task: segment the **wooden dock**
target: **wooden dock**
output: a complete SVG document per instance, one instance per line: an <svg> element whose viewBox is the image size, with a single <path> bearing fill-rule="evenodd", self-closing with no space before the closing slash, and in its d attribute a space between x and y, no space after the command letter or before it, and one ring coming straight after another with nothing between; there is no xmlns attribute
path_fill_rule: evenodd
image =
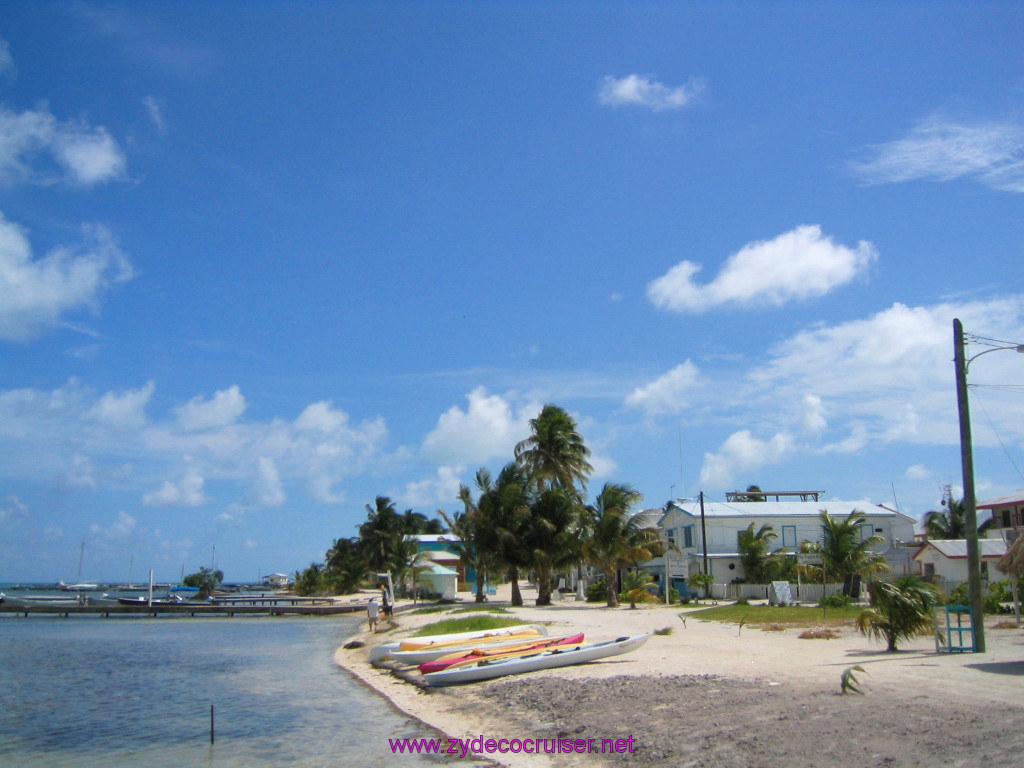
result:
<svg viewBox="0 0 1024 768"><path fill-rule="evenodd" d="M155 616L165 615L212 616L246 616L259 615L282 616L294 615L313 616L328 616L362 612L366 610L366 602L335 602L322 598L266 597L262 598L231 598L212 603L190 603L131 606L111 603L79 605L34 605L16 604L9 600L0 603L0 614L33 615L57 615L66 617L71 615L118 616Z"/></svg>

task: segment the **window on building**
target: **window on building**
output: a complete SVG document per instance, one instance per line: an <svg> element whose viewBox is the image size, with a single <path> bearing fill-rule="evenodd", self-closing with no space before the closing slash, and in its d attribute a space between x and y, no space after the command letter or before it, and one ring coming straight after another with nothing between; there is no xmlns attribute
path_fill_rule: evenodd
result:
<svg viewBox="0 0 1024 768"><path fill-rule="evenodd" d="M693 537L693 532L694 526L690 525L683 528L684 535L684 548L690 548L694 546Z"/></svg>
<svg viewBox="0 0 1024 768"><path fill-rule="evenodd" d="M874 530L873 525L869 524L861 524L858 526L860 533L860 539L862 542L870 537L874 535Z"/></svg>
<svg viewBox="0 0 1024 768"><path fill-rule="evenodd" d="M796 533L796 525L782 525L782 547L791 547L795 548L797 546Z"/></svg>

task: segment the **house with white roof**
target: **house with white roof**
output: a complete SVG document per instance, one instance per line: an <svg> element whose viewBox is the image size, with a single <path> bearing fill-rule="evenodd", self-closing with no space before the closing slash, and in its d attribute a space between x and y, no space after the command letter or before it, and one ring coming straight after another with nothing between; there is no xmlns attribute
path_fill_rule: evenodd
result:
<svg viewBox="0 0 1024 768"><path fill-rule="evenodd" d="M969 574L967 560L967 543L965 539L956 540L928 540L913 557L920 569L919 575L937 583L947 591L956 585L968 581ZM1000 538L979 539L979 553L981 557L981 574L983 579L999 580L1003 577L1001 573L995 570L995 564L1007 551L1007 543Z"/></svg>
<svg viewBox="0 0 1024 768"><path fill-rule="evenodd" d="M756 530L769 523L778 537L771 542L773 550L784 549L795 552L802 541L820 541L822 533L820 514L823 510L835 518L846 518L855 510L866 514L860 530L863 539L878 534L885 540L876 550L882 552L914 542L915 519L888 507L867 501L822 501L823 491L759 491L727 493L725 501L678 500L670 503L659 523L665 537L676 549L668 553L668 563L661 557L644 565L656 575L668 572L674 584L706 569L719 584L746 578L739 556L738 536L753 523Z"/></svg>
<svg viewBox="0 0 1024 768"><path fill-rule="evenodd" d="M991 511L991 519L983 525L989 537L998 537L1009 544L1016 540L1024 531L1024 491L1018 491L1010 495L981 502L976 505L979 515L984 511Z"/></svg>

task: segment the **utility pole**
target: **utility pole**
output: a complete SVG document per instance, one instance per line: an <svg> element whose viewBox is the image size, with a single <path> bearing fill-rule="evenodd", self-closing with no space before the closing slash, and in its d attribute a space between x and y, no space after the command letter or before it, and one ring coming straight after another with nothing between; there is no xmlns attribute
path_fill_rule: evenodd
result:
<svg viewBox="0 0 1024 768"><path fill-rule="evenodd" d="M974 482L973 456L967 381L967 365L963 327L959 319L953 319L957 401L958 405L963 483L964 488L963 505L965 515L968 574L968 587L975 652L984 653L986 649L984 630L984 611L983 607L977 518Z"/></svg>

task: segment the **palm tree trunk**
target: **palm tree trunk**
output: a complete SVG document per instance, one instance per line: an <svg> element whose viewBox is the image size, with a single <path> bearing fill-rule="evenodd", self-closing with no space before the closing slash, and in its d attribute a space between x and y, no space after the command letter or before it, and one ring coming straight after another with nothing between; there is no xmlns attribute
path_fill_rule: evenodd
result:
<svg viewBox="0 0 1024 768"><path fill-rule="evenodd" d="M511 605L517 607L523 607L523 601L518 582L519 580L519 571L518 567L513 567L509 569L509 575L511 582Z"/></svg>
<svg viewBox="0 0 1024 768"><path fill-rule="evenodd" d="M536 606L547 606L551 605L551 576L549 568L544 568L538 571L538 596L536 602Z"/></svg>
<svg viewBox="0 0 1024 768"><path fill-rule="evenodd" d="M604 575L606 586L607 607L617 607L618 605L617 593L615 589L614 577L615 577L614 569L610 568L604 568Z"/></svg>
<svg viewBox="0 0 1024 768"><path fill-rule="evenodd" d="M484 592L484 582L482 573L479 569L477 572L475 603L482 603L486 601L486 598Z"/></svg>

